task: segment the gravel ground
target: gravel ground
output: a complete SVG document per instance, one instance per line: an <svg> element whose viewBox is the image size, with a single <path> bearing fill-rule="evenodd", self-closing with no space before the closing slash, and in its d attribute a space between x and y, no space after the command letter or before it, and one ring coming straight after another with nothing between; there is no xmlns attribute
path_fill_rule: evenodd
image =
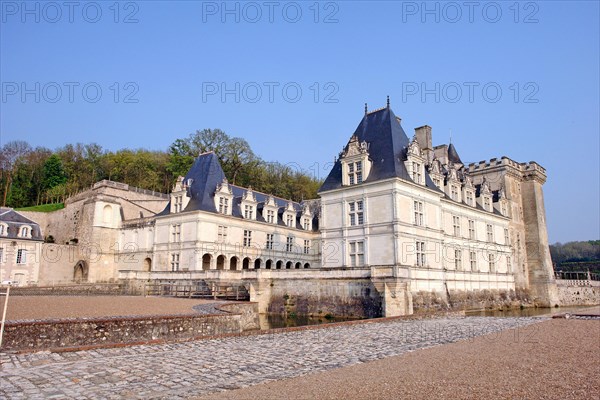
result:
<svg viewBox="0 0 600 400"><path fill-rule="evenodd" d="M338 369L214 394L200 399L370 399L580 399L591 400L600 399L600 320L555 319L525 327L417 351L403 355Z"/></svg>
<svg viewBox="0 0 600 400"><path fill-rule="evenodd" d="M14 296L9 298L7 320L20 320L66 318L89 317L127 316L138 315L157 315L190 314L197 312L192 307L204 304L214 303L214 300L189 299L154 297L128 296ZM5 297L0 300L0 307L4 306Z"/></svg>

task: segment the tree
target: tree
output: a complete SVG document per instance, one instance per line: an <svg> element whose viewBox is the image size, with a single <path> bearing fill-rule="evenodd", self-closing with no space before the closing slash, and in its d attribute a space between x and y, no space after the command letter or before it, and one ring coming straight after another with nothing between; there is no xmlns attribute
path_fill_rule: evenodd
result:
<svg viewBox="0 0 600 400"><path fill-rule="evenodd" d="M63 184L67 182L67 178L64 171L61 159L58 155L53 154L45 161L43 168L43 188L47 190Z"/></svg>
<svg viewBox="0 0 600 400"><path fill-rule="evenodd" d="M31 151L31 146L26 142L21 140L17 140L6 143L0 150L0 168L2 172L2 177L4 181L3 206L5 206L11 185L17 162Z"/></svg>

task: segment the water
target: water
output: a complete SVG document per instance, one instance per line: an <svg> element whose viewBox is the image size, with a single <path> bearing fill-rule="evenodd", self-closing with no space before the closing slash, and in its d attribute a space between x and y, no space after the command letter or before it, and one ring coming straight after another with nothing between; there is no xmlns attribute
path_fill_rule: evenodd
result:
<svg viewBox="0 0 600 400"><path fill-rule="evenodd" d="M300 315L286 318L280 315L260 314L259 317L261 330L278 328L295 327L311 325L318 325L331 323L357 320L357 318L333 317L334 318L316 317L309 317Z"/></svg>
<svg viewBox="0 0 600 400"><path fill-rule="evenodd" d="M496 310L467 311L465 316L479 316L502 317L528 317L557 314L562 313L574 313L592 308L593 307L569 307L547 308L535 308L513 309L504 311Z"/></svg>

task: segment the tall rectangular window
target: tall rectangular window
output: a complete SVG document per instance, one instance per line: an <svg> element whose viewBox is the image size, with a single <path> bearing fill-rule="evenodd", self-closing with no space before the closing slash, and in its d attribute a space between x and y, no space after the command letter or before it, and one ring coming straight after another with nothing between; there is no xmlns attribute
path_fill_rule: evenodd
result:
<svg viewBox="0 0 600 400"><path fill-rule="evenodd" d="M304 230L309 230L311 225L310 222L310 218L306 217L303 220L303 226Z"/></svg>
<svg viewBox="0 0 600 400"><path fill-rule="evenodd" d="M4 249L0 247L0 262L1 264L4 260Z"/></svg>
<svg viewBox="0 0 600 400"><path fill-rule="evenodd" d="M174 201L175 199L174 210L177 213L182 211L182 196L175 196Z"/></svg>
<svg viewBox="0 0 600 400"><path fill-rule="evenodd" d="M359 162L354 162L348 163L348 180L350 185L359 184L363 182L363 170L362 161L357 161Z"/></svg>
<svg viewBox="0 0 600 400"><path fill-rule="evenodd" d="M423 226L424 224L423 202L419 201L414 201L413 205L414 209L414 223L419 226Z"/></svg>
<svg viewBox="0 0 600 400"><path fill-rule="evenodd" d="M351 226L361 225L364 223L363 204L363 200L352 202L349 203L349 218Z"/></svg>
<svg viewBox="0 0 600 400"><path fill-rule="evenodd" d="M469 256L470 262L470 267L471 271L476 271L477 269L476 253L475 251L471 251Z"/></svg>
<svg viewBox="0 0 600 400"><path fill-rule="evenodd" d="M291 237L287 237L286 244L286 251L289 252L293 251L293 237L289 236Z"/></svg>
<svg viewBox="0 0 600 400"><path fill-rule="evenodd" d="M247 247L251 246L252 238L252 231L248 230L244 230L243 242L243 246L246 247Z"/></svg>
<svg viewBox="0 0 600 400"><path fill-rule="evenodd" d="M425 243L426 242L420 241L416 241L416 262L417 266L425 266L426 264Z"/></svg>
<svg viewBox="0 0 600 400"><path fill-rule="evenodd" d="M171 231L172 235L171 236L172 238L172 242L179 242L181 239L181 225L179 224L174 224L173 226L172 224Z"/></svg>
<svg viewBox="0 0 600 400"><path fill-rule="evenodd" d="M179 253L175 253L171 255L171 271L179 271L179 265L180 257Z"/></svg>
<svg viewBox="0 0 600 400"><path fill-rule="evenodd" d="M496 271L495 259L495 255L492 253L488 253L488 262L489 272L491 273L495 273Z"/></svg>
<svg viewBox="0 0 600 400"><path fill-rule="evenodd" d="M304 251L303 249L304 254L309 254L310 250L310 240L304 240Z"/></svg>
<svg viewBox="0 0 600 400"><path fill-rule="evenodd" d="M288 214L286 218L286 226L291 227L295 227L293 226L294 220L294 216Z"/></svg>
<svg viewBox="0 0 600 400"><path fill-rule="evenodd" d="M476 235L475 234L475 221L473 220L468 220L469 234L469 239L475 239Z"/></svg>
<svg viewBox="0 0 600 400"><path fill-rule="evenodd" d="M227 227L225 226L218 226L218 242L221 243L225 243L227 239Z"/></svg>
<svg viewBox="0 0 600 400"><path fill-rule="evenodd" d="M460 237L461 233L460 232L460 217L456 216L453 216L453 232L454 236L459 237Z"/></svg>
<svg viewBox="0 0 600 400"><path fill-rule="evenodd" d="M244 208L244 218L247 219L253 219L253 211L254 207L251 205L245 205Z"/></svg>
<svg viewBox="0 0 600 400"><path fill-rule="evenodd" d="M510 256L508 256L506 257L507 263L507 271L508 273L512 273L512 261Z"/></svg>
<svg viewBox="0 0 600 400"><path fill-rule="evenodd" d="M491 224L487 224L486 229L487 227L487 241L489 242L493 242L494 240L493 227Z"/></svg>
<svg viewBox="0 0 600 400"><path fill-rule="evenodd" d="M506 227L504 230L504 243L507 245L511 244L510 243L509 231Z"/></svg>
<svg viewBox="0 0 600 400"><path fill-rule="evenodd" d="M484 209L488 211L491 211L490 200L490 198L486 196L486 197L483 198L484 202Z"/></svg>
<svg viewBox="0 0 600 400"><path fill-rule="evenodd" d="M275 221L275 211L273 210L267 210L267 217L266 219L268 223L274 223Z"/></svg>
<svg viewBox="0 0 600 400"><path fill-rule="evenodd" d="M228 214L229 206L229 199L224 197L219 197L219 213L224 214Z"/></svg>
<svg viewBox="0 0 600 400"><path fill-rule="evenodd" d="M422 182L421 164L413 161L412 166L412 178L415 183L421 184Z"/></svg>
<svg viewBox="0 0 600 400"><path fill-rule="evenodd" d="M360 266L364 265L364 241L353 241L349 242L349 246L350 264L353 267Z"/></svg>
<svg viewBox="0 0 600 400"><path fill-rule="evenodd" d="M473 206L473 193L471 190L467 190L466 192L465 190L466 202L467 204L471 206Z"/></svg>
<svg viewBox="0 0 600 400"><path fill-rule="evenodd" d="M455 249L455 269L457 270L461 270L462 268L462 251L457 249Z"/></svg>
<svg viewBox="0 0 600 400"><path fill-rule="evenodd" d="M458 201L458 187L455 185L451 185L451 196L452 200L457 201Z"/></svg>
<svg viewBox="0 0 600 400"><path fill-rule="evenodd" d="M266 249L271 250L273 250L274 244L274 234L267 234L266 247Z"/></svg>

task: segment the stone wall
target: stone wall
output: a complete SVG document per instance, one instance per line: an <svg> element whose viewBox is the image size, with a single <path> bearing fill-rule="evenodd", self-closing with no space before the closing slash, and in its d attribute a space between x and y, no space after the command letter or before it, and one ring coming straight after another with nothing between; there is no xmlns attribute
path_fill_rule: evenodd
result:
<svg viewBox="0 0 600 400"><path fill-rule="evenodd" d="M82 296L87 295L91 296L110 295L125 295L136 294L130 292L129 288L123 285L117 284L79 284L65 285L45 286L11 287L10 296L34 296L38 295L45 296L49 295L64 296Z"/></svg>
<svg viewBox="0 0 600 400"><path fill-rule="evenodd" d="M48 320L40 321L10 321L6 323L3 342L3 351L34 351L65 348L73 349L98 346L111 346L124 344L145 343L156 341L170 341L203 338L217 335L238 334L250 330L258 329L258 315L256 311L256 304L249 303L245 304L238 303L225 306L231 310L240 313L202 315L195 314L185 315L99 318Z"/></svg>
<svg viewBox="0 0 600 400"><path fill-rule="evenodd" d="M375 288L370 279L358 280L347 280L341 279L337 280L313 279L290 279L288 280L274 280L269 284L270 290L268 313L287 315L293 314L302 315L324 316L330 314L335 316L369 318L382 316L382 298Z"/></svg>
<svg viewBox="0 0 600 400"><path fill-rule="evenodd" d="M449 293L421 291L413 293L413 308L415 313L426 313L455 310L503 309L520 308L521 306L530 307L534 305L531 295L528 290L521 289L513 290L489 290L462 291L457 291L451 290Z"/></svg>
<svg viewBox="0 0 600 400"><path fill-rule="evenodd" d="M595 305L600 305L600 281L583 281L561 280L557 280L557 284L559 300L561 306Z"/></svg>

